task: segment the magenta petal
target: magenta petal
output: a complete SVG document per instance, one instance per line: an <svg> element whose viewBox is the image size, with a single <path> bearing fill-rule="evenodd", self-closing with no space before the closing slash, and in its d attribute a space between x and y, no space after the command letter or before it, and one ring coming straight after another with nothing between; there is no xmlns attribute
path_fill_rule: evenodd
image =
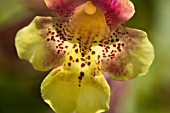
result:
<svg viewBox="0 0 170 113"><path fill-rule="evenodd" d="M131 1L127 0L92 0L92 1L98 8L104 12L106 18L106 22L107 22L109 26L114 26L118 24L124 23L130 19L134 14L135 12L133 4L132 5Z"/></svg>
<svg viewBox="0 0 170 113"><path fill-rule="evenodd" d="M48 8L54 12L55 13L59 14L61 16L69 17L72 13L76 7L80 6L81 4L85 3L86 0L45 0L45 2Z"/></svg>

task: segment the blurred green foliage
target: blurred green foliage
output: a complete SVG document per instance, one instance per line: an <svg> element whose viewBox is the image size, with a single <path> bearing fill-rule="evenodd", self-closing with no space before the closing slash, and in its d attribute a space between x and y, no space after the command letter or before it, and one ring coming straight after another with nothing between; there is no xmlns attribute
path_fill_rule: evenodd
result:
<svg viewBox="0 0 170 113"><path fill-rule="evenodd" d="M0 70L0 113L53 113L53 111L45 104L41 98L40 89L39 89L41 82L48 73L43 73L34 71L32 67L28 62L18 59L15 49L14 43L15 33L21 28L29 24L33 17L37 15L50 15L48 11L43 4L43 0L1 0L0 9ZM169 14L170 6L170 0L132 0L135 6L136 12L133 18L129 22L124 25L127 26L144 30L148 33L149 38L153 44L155 49L155 60L153 64L150 69L149 73L145 76L139 77L129 81L129 85L122 97L118 103L117 112L115 113L170 113L170 73L169 69L170 65L170 51L169 53L170 45L170 39L169 35L170 27L169 28L170 22L169 23L170 13ZM113 111L108 113L114 113Z"/></svg>
<svg viewBox="0 0 170 113"><path fill-rule="evenodd" d="M21 2L21 0L1 0L0 9L0 13L1 17L0 18L0 26L3 27L9 26L11 24L15 24L20 22L18 21L26 16L29 16L29 13L31 13Z"/></svg>

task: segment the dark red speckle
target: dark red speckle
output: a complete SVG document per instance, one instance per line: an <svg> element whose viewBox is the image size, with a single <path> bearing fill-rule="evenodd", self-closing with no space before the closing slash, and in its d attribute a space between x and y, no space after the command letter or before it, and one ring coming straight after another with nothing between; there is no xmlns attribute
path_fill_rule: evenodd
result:
<svg viewBox="0 0 170 113"><path fill-rule="evenodd" d="M78 53L78 49L75 49L75 53Z"/></svg>
<svg viewBox="0 0 170 113"><path fill-rule="evenodd" d="M92 51L92 55L96 54L95 53L95 51Z"/></svg>
<svg viewBox="0 0 170 113"><path fill-rule="evenodd" d="M76 62L79 62L79 59L77 57Z"/></svg>
<svg viewBox="0 0 170 113"><path fill-rule="evenodd" d="M82 69L85 65L85 63L82 63L81 65Z"/></svg>
<svg viewBox="0 0 170 113"><path fill-rule="evenodd" d="M71 63L69 61L68 66L71 66Z"/></svg>
<svg viewBox="0 0 170 113"><path fill-rule="evenodd" d="M90 66L91 62L88 62L87 65Z"/></svg>
<svg viewBox="0 0 170 113"><path fill-rule="evenodd" d="M72 58L74 57L70 56L70 61L74 59Z"/></svg>

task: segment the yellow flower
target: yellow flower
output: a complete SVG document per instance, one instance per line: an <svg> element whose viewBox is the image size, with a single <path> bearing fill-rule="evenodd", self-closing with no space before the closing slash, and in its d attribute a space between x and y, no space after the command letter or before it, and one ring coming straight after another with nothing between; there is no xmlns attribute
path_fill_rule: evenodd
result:
<svg viewBox="0 0 170 113"><path fill-rule="evenodd" d="M51 0L45 0L46 5L58 16L54 17L45 17L37 16L31 23L31 24L19 31L16 36L16 45L18 56L22 59L28 60L36 70L45 71L53 69L51 73L46 77L41 86L41 91L43 99L47 102L54 111L58 113L70 113L74 112L79 113L99 113L109 109L110 89L108 84L101 71L109 72L108 73L114 80L125 80L133 78L146 73L154 58L153 48L150 42L148 41L146 33L140 30L128 28L121 25L130 19L135 12L133 4L128 0Z"/></svg>

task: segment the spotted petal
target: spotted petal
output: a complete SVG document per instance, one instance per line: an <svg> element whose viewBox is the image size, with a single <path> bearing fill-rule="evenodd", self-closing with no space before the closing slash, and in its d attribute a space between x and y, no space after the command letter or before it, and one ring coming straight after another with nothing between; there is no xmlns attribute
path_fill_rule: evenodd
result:
<svg viewBox="0 0 170 113"><path fill-rule="evenodd" d="M102 70L103 70L109 73L109 74L113 79L118 80L126 80L138 76L146 74L154 58L154 52L153 47L149 41L148 41L146 33L140 30L128 28L120 26L118 27L113 29L112 32L112 34L114 35L110 36L110 40L105 43L100 43L99 46L96 46L95 49L96 50L99 57L98 56L98 60L99 64L101 60Z"/></svg>
<svg viewBox="0 0 170 113"><path fill-rule="evenodd" d="M78 58L82 56L79 53L77 56L73 55L78 53L74 51L70 53L71 57L69 55L65 64L62 66L55 69L46 77L41 86L41 91L43 99L47 102L54 111L58 113L72 113L76 110L76 113L97 113L107 110L109 107L110 90L108 85L104 77L100 71L98 71L94 70L94 69L96 65L91 64L91 67L86 65L79 65L84 63L81 62L85 62L82 58Z"/></svg>
<svg viewBox="0 0 170 113"><path fill-rule="evenodd" d="M21 59L23 59L27 60L32 63L34 67L36 70L45 71L60 65L63 63L65 57L64 57L67 52L71 48L72 44L68 42L66 42L64 38L56 32L57 25L54 24L61 21L63 22L64 21L63 19L48 17L36 17L32 22L31 24L26 27L22 29L17 33L15 42L18 55Z"/></svg>

